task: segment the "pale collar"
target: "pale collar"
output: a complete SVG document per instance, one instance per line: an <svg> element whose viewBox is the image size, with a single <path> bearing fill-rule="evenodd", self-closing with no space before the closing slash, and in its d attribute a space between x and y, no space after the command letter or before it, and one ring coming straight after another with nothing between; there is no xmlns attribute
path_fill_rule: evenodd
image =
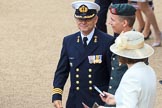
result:
<svg viewBox="0 0 162 108"><path fill-rule="evenodd" d="M87 43L88 45L93 36L95 29L95 28L86 36L83 35L81 31L81 35L82 41L84 37L87 37L88 38Z"/></svg>

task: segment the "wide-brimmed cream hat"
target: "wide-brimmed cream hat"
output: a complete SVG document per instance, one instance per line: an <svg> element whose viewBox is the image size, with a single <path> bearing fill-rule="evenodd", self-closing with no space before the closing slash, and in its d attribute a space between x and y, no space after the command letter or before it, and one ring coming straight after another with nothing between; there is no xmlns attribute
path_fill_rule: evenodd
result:
<svg viewBox="0 0 162 108"><path fill-rule="evenodd" d="M120 56L133 59L141 59L146 58L150 56L154 53L154 49L149 45L144 42L144 35L142 33L135 31L127 31L129 32L122 33L118 36L113 45L111 45L110 50L114 53Z"/></svg>

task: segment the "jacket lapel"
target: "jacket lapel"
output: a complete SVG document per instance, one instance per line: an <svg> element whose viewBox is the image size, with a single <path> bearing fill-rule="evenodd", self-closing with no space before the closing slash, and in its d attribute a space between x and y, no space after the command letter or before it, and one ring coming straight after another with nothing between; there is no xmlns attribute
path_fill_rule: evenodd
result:
<svg viewBox="0 0 162 108"><path fill-rule="evenodd" d="M75 42L77 42L75 48L76 46L77 51L78 49L79 54L82 54L84 52L85 48L84 48L81 36L80 32L76 34L78 35L77 36Z"/></svg>

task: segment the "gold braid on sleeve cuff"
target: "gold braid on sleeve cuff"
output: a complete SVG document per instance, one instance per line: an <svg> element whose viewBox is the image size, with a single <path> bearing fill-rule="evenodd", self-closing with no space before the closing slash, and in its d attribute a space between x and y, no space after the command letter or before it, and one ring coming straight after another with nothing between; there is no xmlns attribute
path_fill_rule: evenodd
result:
<svg viewBox="0 0 162 108"><path fill-rule="evenodd" d="M58 94L62 95L63 91L62 89L58 88L53 88L52 92L53 90L53 94Z"/></svg>

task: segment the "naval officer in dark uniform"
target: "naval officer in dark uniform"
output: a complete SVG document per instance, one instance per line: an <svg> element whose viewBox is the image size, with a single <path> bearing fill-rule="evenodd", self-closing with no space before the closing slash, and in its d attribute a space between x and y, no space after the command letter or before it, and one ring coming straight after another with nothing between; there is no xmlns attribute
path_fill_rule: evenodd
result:
<svg viewBox="0 0 162 108"><path fill-rule="evenodd" d="M76 10L74 16L78 27L80 31L65 37L64 36L62 49L59 62L56 70L55 73L53 84L53 91L52 102L54 103L54 107L58 108L62 108L62 96L65 84L69 75L70 75L70 86L68 98L66 104L66 108L83 108L82 102L86 104L91 108L95 101L96 102L101 105L104 105L104 102L100 99L99 94L95 89L94 91L93 85L99 86L98 87L102 90L100 91L105 91L108 89L108 85L110 77L111 65L111 55L112 55L109 48L114 42L114 38L111 36L95 28L98 18L97 13L100 9L99 5L93 2L85 1L77 1L72 3L72 7Z"/></svg>

